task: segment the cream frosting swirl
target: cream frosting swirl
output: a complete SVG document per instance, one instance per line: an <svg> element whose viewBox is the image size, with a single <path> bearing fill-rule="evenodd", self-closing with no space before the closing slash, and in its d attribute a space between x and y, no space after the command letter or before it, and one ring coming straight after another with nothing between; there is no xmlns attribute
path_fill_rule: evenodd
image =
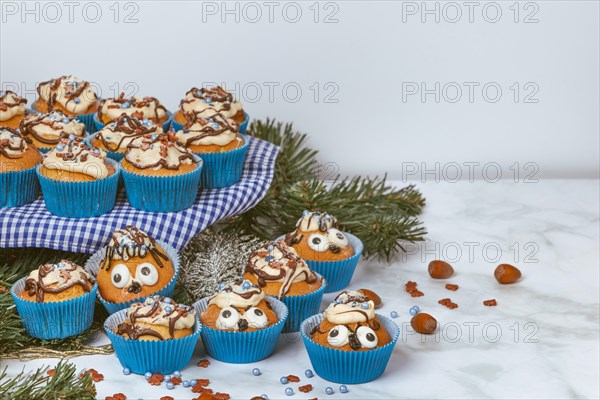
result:
<svg viewBox="0 0 600 400"><path fill-rule="evenodd" d="M20 132L18 130L9 128L0 128L0 155L11 159L15 159L23 157L28 148L27 139L21 136Z"/></svg>
<svg viewBox="0 0 600 400"><path fill-rule="evenodd" d="M191 145L213 145L224 146L235 140L239 131L239 125L233 120L226 117L213 109L205 109L207 110L195 113L193 119L186 124L183 129L176 133L177 139L182 144L187 147Z"/></svg>
<svg viewBox="0 0 600 400"><path fill-rule="evenodd" d="M128 320L133 324L140 322L145 324L166 326L172 329L188 329L193 327L196 321L196 312L193 307L180 304L175 304L172 299L156 295L146 299L144 302L137 302L132 304L127 311L126 315Z"/></svg>
<svg viewBox="0 0 600 400"><path fill-rule="evenodd" d="M129 98L124 97L124 93L121 93L119 97L115 98L105 99L100 102L98 113L98 119L103 122L106 118L112 121L118 118L124 113L131 116L134 116L139 119L153 119L156 121L161 121L165 119L167 114L167 110L160 102L157 98L153 97L134 96Z"/></svg>
<svg viewBox="0 0 600 400"><path fill-rule="evenodd" d="M325 232L330 229L338 227L337 220L335 217L327 213L318 211L311 211L305 210L301 218L297 221L296 226L297 231L309 232L310 231L318 231Z"/></svg>
<svg viewBox="0 0 600 400"><path fill-rule="evenodd" d="M124 149L136 138L149 134L163 134L162 126L148 119L141 119L122 113L116 120L104 126L104 128L97 132L96 136L109 151L116 151L120 149Z"/></svg>
<svg viewBox="0 0 600 400"><path fill-rule="evenodd" d="M94 281L90 274L80 266L68 260L62 260L58 263L54 264L45 264L30 273L26 279L25 289L31 295L36 295L36 300L40 302L44 300L44 293L48 293L57 294L75 285L81 285L86 292L89 292Z"/></svg>
<svg viewBox="0 0 600 400"><path fill-rule="evenodd" d="M64 135L54 148L44 155L43 165L49 169L61 170L80 173L90 176L97 179L102 179L109 176L109 171L105 162L106 156L105 152L95 147L90 147L85 144L81 138L78 138L73 135L68 136Z"/></svg>
<svg viewBox="0 0 600 400"><path fill-rule="evenodd" d="M209 305L215 305L220 308L231 307L236 307L245 309L256 306L265 298L265 294L259 286L253 285L248 281L237 280L219 285L219 291L210 298L208 302Z"/></svg>
<svg viewBox="0 0 600 400"><path fill-rule="evenodd" d="M25 106L27 102L27 99L21 97L12 91L7 90L5 91L0 91L0 122L7 121L16 116L25 114Z"/></svg>
<svg viewBox="0 0 600 400"><path fill-rule="evenodd" d="M85 136L85 125L73 116L67 116L57 110L52 112L40 114L33 114L26 117L20 124L20 129L23 136L30 135L40 142L45 144L52 145L57 144L62 135L73 135L81 138Z"/></svg>
<svg viewBox="0 0 600 400"><path fill-rule="evenodd" d="M126 228L116 230L113 234L110 241L107 246L105 258L101 262L101 269L110 270L112 260L121 260L126 261L134 257L144 258L149 252L159 266L163 268L163 262L169 261L169 257L157 248L156 240L140 229L129 224Z"/></svg>
<svg viewBox="0 0 600 400"><path fill-rule="evenodd" d="M65 75L39 84L37 90L40 97L47 105L49 111L53 111L57 102L66 110L72 113L79 115L85 114L88 109L97 102L97 96L90 83L72 75Z"/></svg>
<svg viewBox="0 0 600 400"><path fill-rule="evenodd" d="M243 110L243 108L240 102L233 99L233 95L219 86L212 88L198 88L194 87L187 92L185 98L180 103L180 108L183 113L198 112L203 111L206 109L213 109L219 112L228 118L232 118L239 112Z"/></svg>
<svg viewBox="0 0 600 400"><path fill-rule="evenodd" d="M191 152L175 142L172 133L155 135L154 134L142 136L131 141L125 154L125 159L136 167L142 169L150 168L157 170L162 168L175 170L184 164L188 165L197 163L196 158Z"/></svg>
<svg viewBox="0 0 600 400"><path fill-rule="evenodd" d="M309 283L313 283L317 280L317 276L311 271L305 261L299 257L294 248L287 245L283 240L273 242L269 242L260 249L250 254L249 258L245 271L250 273L256 276L260 287L265 287L267 282L280 282L281 286L278 296L281 298L286 295L293 283L305 281Z"/></svg>
<svg viewBox="0 0 600 400"><path fill-rule="evenodd" d="M330 305L323 312L324 316L330 323L338 325L344 325L362 322L366 322L375 318L375 305L373 301L359 292L347 290L340 293Z"/></svg>

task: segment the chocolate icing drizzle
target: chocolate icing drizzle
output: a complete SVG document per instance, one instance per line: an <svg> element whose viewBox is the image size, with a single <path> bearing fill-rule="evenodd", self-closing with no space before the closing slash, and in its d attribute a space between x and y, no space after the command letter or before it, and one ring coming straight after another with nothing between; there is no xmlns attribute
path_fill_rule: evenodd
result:
<svg viewBox="0 0 600 400"><path fill-rule="evenodd" d="M267 281L277 281L282 280L282 289L280 298L284 297L292 285L295 272L299 264L301 265L305 263L297 254L293 253L283 240L273 242L269 242L262 248L250 254L244 271L252 274L257 277L258 284L262 287L266 286ZM270 275L256 265L259 259L265 259L268 263L269 267L279 271L276 275ZM283 255L283 260L266 260L270 252L266 249L270 246L277 248ZM309 284L317 281L317 276L308 270L300 272L304 275L304 280Z"/></svg>
<svg viewBox="0 0 600 400"><path fill-rule="evenodd" d="M178 159L181 165L183 160L190 159L195 165L196 161L194 155L186 149L179 146L176 142L176 136L171 132L170 132L157 135L151 134L144 135L129 143L127 147L129 149L139 149L143 151L148 151L155 145L160 146L160 157L157 162L144 165L130 159L127 153L125 155L125 159L137 168L142 169L154 168L160 166L166 169L177 170L179 166L170 166L167 162L166 157L168 153L168 148L173 147L180 153Z"/></svg>
<svg viewBox="0 0 600 400"><path fill-rule="evenodd" d="M37 140L42 143L52 145L59 143L60 137L66 135L67 137L70 133L63 130L59 131L58 130L56 139L51 139L41 136L35 131L34 127L41 124L49 126L54 130L60 129L57 125L65 118L69 119L69 124L73 121L77 121L76 117L67 116L59 112L57 112L62 117L51 120L47 120L50 115L50 113L34 115L21 121L20 126L21 133L25 136L31 135ZM65 124L63 122L63 129Z"/></svg>
<svg viewBox="0 0 600 400"><path fill-rule="evenodd" d="M28 138L22 137L18 130L10 128L1 128L0 133L5 131L9 132L12 138L16 139L17 145L11 144L11 139L4 139L0 140L0 155L10 159L17 159L22 158L26 149L26 144L33 142ZM20 153L18 155L10 154L9 151L16 152Z"/></svg>
<svg viewBox="0 0 600 400"><path fill-rule="evenodd" d="M27 99L18 96L15 92L9 90L5 90L7 91L4 91L4 96L0 97L0 111L6 111L10 108L14 107L18 107L22 104L26 104L27 103ZM12 103L7 103L6 100L7 99L10 94L11 98L16 102Z"/></svg>
<svg viewBox="0 0 600 400"><path fill-rule="evenodd" d="M191 103L196 99L198 99L210 105L209 106L214 108L212 101L222 103L222 110L229 111L231 108L231 103L234 102L233 95L225 90L221 86L217 86L213 88L200 88L194 87L186 93L186 97L191 94L194 99L185 99L181 100L180 104L180 108L183 109L183 104Z"/></svg>
<svg viewBox="0 0 600 400"><path fill-rule="evenodd" d="M187 138L183 144L187 147L191 145L194 142L206 137L216 136L222 133L229 131L237 134L239 130L239 125L234 121L227 118L218 112L211 116L206 118L201 116L202 112L188 113L185 115L188 122L184 127L183 130ZM193 125L197 124L203 125L201 129L192 129Z"/></svg>
<svg viewBox="0 0 600 400"><path fill-rule="evenodd" d="M155 239L145 233L135 226L129 225L123 229L116 231L113 235L107 247L105 257L102 261L100 268L109 271L112 265L112 261L115 255L122 260L138 255L143 259L149 252L159 267L164 267L162 260L167 261L169 260L168 256L162 252L157 248ZM117 234L121 234L130 240L129 244L133 244L133 246L127 245L120 245ZM148 240L148 245L145 244Z"/></svg>
<svg viewBox="0 0 600 400"><path fill-rule="evenodd" d="M66 86L64 96L68 99L65 105L65 109L68 103L81 96L81 94L91 85L86 81L82 81L66 82L67 75L63 75L63 76L40 83L37 88L38 95L40 100L44 101L44 100L41 94L41 89L43 86L50 85L50 89L48 99L45 101L49 112L53 111L54 109L59 92L58 91L64 82ZM95 98L97 98L96 94L94 93Z"/></svg>
<svg viewBox="0 0 600 400"><path fill-rule="evenodd" d="M38 267L38 279L30 278L26 279L25 288L29 296L35 295L37 302L43 302L45 293L58 294L76 285L81 285L83 289L87 292L91 290L94 283L94 279L84 274L80 274L80 279L73 280L65 285L54 287L44 285L43 279L57 268L61 267L61 274L63 274L66 279L71 279L71 273L80 267L76 264L67 260L62 260L57 264L45 264Z"/></svg>
<svg viewBox="0 0 600 400"><path fill-rule="evenodd" d="M300 243L304 235L300 229L301 222L303 221L306 216L308 216L307 226L310 226L313 220L316 220L320 232L328 232L328 224L330 224L332 228L338 228L338 223L337 219L333 216L327 213L316 210L311 212L305 211L302 217L297 221L295 230L293 232L286 234L285 239L286 243L291 246Z"/></svg>
<svg viewBox="0 0 600 400"><path fill-rule="evenodd" d="M125 139L132 139L146 135L155 133L159 127L153 123L148 123L133 116L123 113L113 122L114 126L108 126L98 132L96 137L101 141L105 148L110 151L114 152L123 147L122 144ZM116 145L106 140L106 129L109 129L113 132L119 132L124 134Z"/></svg>
<svg viewBox="0 0 600 400"><path fill-rule="evenodd" d="M105 155L97 148L88 146L83 140L83 138L76 137L73 135L61 134L58 145L51 151L55 152L56 156L66 161L79 162L83 163L87 161L89 156L104 159Z"/></svg>
<svg viewBox="0 0 600 400"><path fill-rule="evenodd" d="M126 98L124 92L121 92L117 98L101 100L98 110L98 120L103 122L105 116L103 113L104 104L110 101L118 104L111 104L106 107L112 109L142 108L154 104L154 118L158 123L159 119L158 111L162 109L166 115L167 110L156 97L145 97L138 99L134 97ZM124 104L127 107L123 107Z"/></svg>

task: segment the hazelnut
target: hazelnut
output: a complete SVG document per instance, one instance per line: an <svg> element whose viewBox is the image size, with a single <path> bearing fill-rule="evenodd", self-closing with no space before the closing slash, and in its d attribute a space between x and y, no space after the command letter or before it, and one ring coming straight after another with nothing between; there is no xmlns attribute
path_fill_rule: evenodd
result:
<svg viewBox="0 0 600 400"><path fill-rule="evenodd" d="M509 264L501 264L497 266L494 272L494 275L497 281L501 284L511 284L516 282L520 279L522 275L519 269Z"/></svg>
<svg viewBox="0 0 600 400"><path fill-rule="evenodd" d="M437 322L435 318L430 315L426 313L419 313L411 319L411 325L413 329L417 332L424 334L431 334L436 331L437 326Z"/></svg>
<svg viewBox="0 0 600 400"><path fill-rule="evenodd" d="M435 279L445 279L449 278L454 274L454 270L450 264L444 261L440 260L434 260L429 263L428 267L428 271L431 277Z"/></svg>

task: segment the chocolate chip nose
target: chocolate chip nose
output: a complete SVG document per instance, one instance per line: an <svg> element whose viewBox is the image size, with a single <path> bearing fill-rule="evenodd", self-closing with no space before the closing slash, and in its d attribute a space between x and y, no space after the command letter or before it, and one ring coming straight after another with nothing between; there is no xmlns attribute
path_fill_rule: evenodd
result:
<svg viewBox="0 0 600 400"><path fill-rule="evenodd" d="M248 328L248 321L245 319L240 319L238 322L238 328L240 332L243 332L247 330Z"/></svg>
<svg viewBox="0 0 600 400"><path fill-rule="evenodd" d="M332 244L329 245L329 250L332 252L337 254L338 253L342 250L341 249L338 245L332 243Z"/></svg>
<svg viewBox="0 0 600 400"><path fill-rule="evenodd" d="M135 281L133 281L131 285L128 289L128 292L137 294L138 293L141 291L142 287L139 282Z"/></svg>

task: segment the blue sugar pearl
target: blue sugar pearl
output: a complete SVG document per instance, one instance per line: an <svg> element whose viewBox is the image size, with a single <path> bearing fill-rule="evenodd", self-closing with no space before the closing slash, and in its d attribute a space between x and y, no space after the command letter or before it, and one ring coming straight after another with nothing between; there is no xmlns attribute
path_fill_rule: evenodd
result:
<svg viewBox="0 0 600 400"><path fill-rule="evenodd" d="M146 250L147 249L146 245L141 245L141 250Z"/></svg>
<svg viewBox="0 0 600 400"><path fill-rule="evenodd" d="M414 306L412 307L411 307L409 311L410 315L414 316L414 315L418 314L420 310L418 306Z"/></svg>
<svg viewBox="0 0 600 400"><path fill-rule="evenodd" d="M398 317L398 313L396 311L392 311L390 314L391 318L396 318Z"/></svg>
<svg viewBox="0 0 600 400"><path fill-rule="evenodd" d="M156 134L152 134L154 135L151 135L151 140L154 141L157 139L157 135Z"/></svg>
<svg viewBox="0 0 600 400"><path fill-rule="evenodd" d="M75 136L71 134L70 136L69 134L69 140L74 140L75 138Z"/></svg>
<svg viewBox="0 0 600 400"><path fill-rule="evenodd" d="M273 251L274 250L274 246L273 245L269 245L267 249L269 250L267 251Z"/></svg>
<svg viewBox="0 0 600 400"><path fill-rule="evenodd" d="M60 144L59 144L55 147L57 151L62 151L64 150L64 146Z"/></svg>
<svg viewBox="0 0 600 400"><path fill-rule="evenodd" d="M150 372L146 372L144 376L146 380L149 380L152 376L153 374Z"/></svg>
<svg viewBox="0 0 600 400"><path fill-rule="evenodd" d="M369 304L367 302L363 302L362 304L361 302L361 308L366 310L369 309Z"/></svg>
<svg viewBox="0 0 600 400"><path fill-rule="evenodd" d="M256 368L255 367L252 371L252 373L254 376L258 376L262 374L261 373L260 369Z"/></svg>
<svg viewBox="0 0 600 400"><path fill-rule="evenodd" d="M169 297L165 297L163 300L164 303L169 304L171 303L171 299Z"/></svg>
<svg viewBox="0 0 600 400"><path fill-rule="evenodd" d="M286 384L288 383L288 378L285 376L284 376L280 378L280 383L285 385Z"/></svg>
<svg viewBox="0 0 600 400"><path fill-rule="evenodd" d="M327 221L331 220L331 216L327 214L325 217L325 218Z"/></svg>
<svg viewBox="0 0 600 400"><path fill-rule="evenodd" d="M216 123L213 123L211 124L213 129L218 129L219 127L220 126Z"/></svg>
<svg viewBox="0 0 600 400"><path fill-rule="evenodd" d="M223 288L227 285L225 283L221 282L218 287L218 289L219 291L223 289L225 289Z"/></svg>
<svg viewBox="0 0 600 400"><path fill-rule="evenodd" d="M170 375L166 375L165 377L164 375L164 380L165 382L169 382L171 380L172 376Z"/></svg>
<svg viewBox="0 0 600 400"><path fill-rule="evenodd" d="M212 101L212 99L210 98L206 98L205 101L207 103L211 103Z"/></svg>
<svg viewBox="0 0 600 400"><path fill-rule="evenodd" d="M261 396L259 396L266 400L268 400L268 398L269 400L268 395L265 394L261 394Z"/></svg>
<svg viewBox="0 0 600 400"><path fill-rule="evenodd" d="M265 261L267 262L271 262L269 261L273 260L274 257L269 255L265 257Z"/></svg>
<svg viewBox="0 0 600 400"><path fill-rule="evenodd" d="M333 388L331 387L326 387L325 391L327 395L332 395L334 392Z"/></svg>
<svg viewBox="0 0 600 400"><path fill-rule="evenodd" d="M81 100L79 98L75 98L74 101L75 104L80 104Z"/></svg>
<svg viewBox="0 0 600 400"><path fill-rule="evenodd" d="M130 375L131 373L130 369L128 368L124 368L123 370L123 374L126 375Z"/></svg>
<svg viewBox="0 0 600 400"><path fill-rule="evenodd" d="M190 380L190 386L192 386L192 387L197 385L197 380Z"/></svg>
<svg viewBox="0 0 600 400"><path fill-rule="evenodd" d="M288 388L285 389L285 394L288 396L292 396L294 393L293 389L288 387Z"/></svg>
<svg viewBox="0 0 600 400"><path fill-rule="evenodd" d="M338 298L336 300L335 298L335 303L340 304L344 301L343 300Z"/></svg>
<svg viewBox="0 0 600 400"><path fill-rule="evenodd" d="M180 371L174 371L173 374L173 376L180 378L181 376L181 375Z"/></svg>
<svg viewBox="0 0 600 400"><path fill-rule="evenodd" d="M64 118L61 122L64 124L68 124L69 123L69 119L68 118Z"/></svg>
<svg viewBox="0 0 600 400"><path fill-rule="evenodd" d="M172 308L170 306L166 306L164 309L165 313L170 313L172 312Z"/></svg>
<svg viewBox="0 0 600 400"><path fill-rule="evenodd" d="M172 382L168 382L166 383L166 387L169 391L170 390L174 389L174 384Z"/></svg>
<svg viewBox="0 0 600 400"><path fill-rule="evenodd" d="M121 108L123 109L128 108L130 107L130 103L128 102L124 102L123 104L122 102Z"/></svg>
<svg viewBox="0 0 600 400"><path fill-rule="evenodd" d="M250 289L251 285L250 281L244 280L242 286L243 289L246 290Z"/></svg>
<svg viewBox="0 0 600 400"><path fill-rule="evenodd" d="M182 385L185 389L186 388L190 387L190 382L186 380L185 379L182 383Z"/></svg>
<svg viewBox="0 0 600 400"><path fill-rule="evenodd" d="M348 389L346 385L341 385L339 388L340 393L348 393L349 390Z"/></svg>
<svg viewBox="0 0 600 400"><path fill-rule="evenodd" d="M309 369L308 368L305 372L305 376L308 378L312 378L314 375L313 371Z"/></svg>

